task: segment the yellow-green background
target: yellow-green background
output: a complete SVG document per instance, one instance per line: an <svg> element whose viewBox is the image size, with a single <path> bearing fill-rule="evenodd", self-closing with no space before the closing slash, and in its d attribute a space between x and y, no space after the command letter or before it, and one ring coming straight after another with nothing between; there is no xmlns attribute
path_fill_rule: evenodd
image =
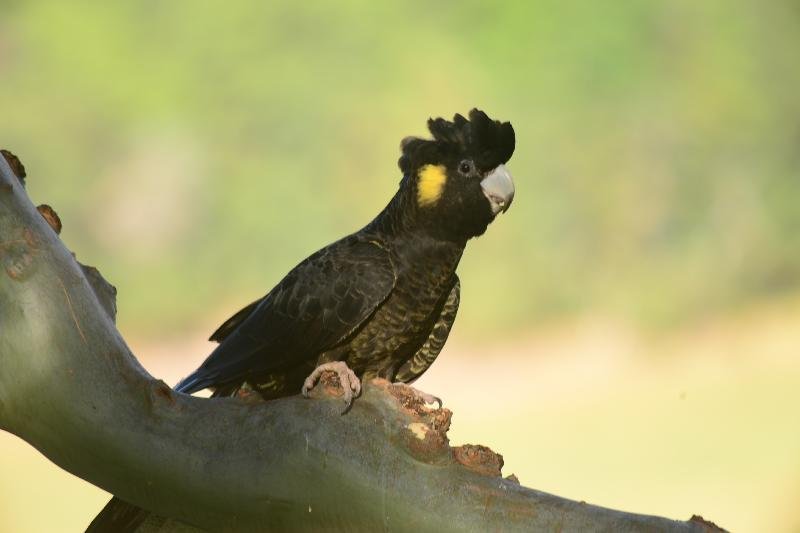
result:
<svg viewBox="0 0 800 533"><path fill-rule="evenodd" d="M507 469L529 486L604 505L680 518L699 513L734 531L800 531L800 67L800 8L791 0L560 2L259 2L149 1L85 2L0 0L0 146L16 151L28 168L33 201L52 203L65 222L64 241L86 263L97 265L119 290L119 326L151 372L173 381L190 370L210 349L202 340L228 313L266 291L293 265L320 246L368 222L398 185L398 140L424 132L425 119L480 107L515 126L518 142L510 167L518 183L515 204L483 237L470 245L460 268L463 287L461 311L450 344L420 386L442 397L455 412L452 440L487 443L506 455ZM14 437L0 434L0 531L78 531L104 500L101 492L59 471Z"/></svg>

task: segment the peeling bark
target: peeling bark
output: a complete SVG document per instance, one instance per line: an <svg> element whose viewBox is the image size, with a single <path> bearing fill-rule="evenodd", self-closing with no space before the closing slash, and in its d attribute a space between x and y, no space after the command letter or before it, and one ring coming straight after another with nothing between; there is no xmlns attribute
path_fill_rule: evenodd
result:
<svg viewBox="0 0 800 533"><path fill-rule="evenodd" d="M148 374L137 362L114 325L116 290L94 269L79 264L58 238L55 211L37 212L5 158L0 158L0 417L0 427L20 436L65 470L154 513L138 531L310 531L319 529L349 531L708 531L719 529L696 516L687 522L622 512L568 500L521 486L516 480L499 477L503 458L483 446L450 447L447 437L451 413L446 409L428 409L412 390L379 380L365 384L364 392L347 415L339 416L338 383L328 377L309 400L297 396L264 403L248 397L205 399L182 395Z"/></svg>

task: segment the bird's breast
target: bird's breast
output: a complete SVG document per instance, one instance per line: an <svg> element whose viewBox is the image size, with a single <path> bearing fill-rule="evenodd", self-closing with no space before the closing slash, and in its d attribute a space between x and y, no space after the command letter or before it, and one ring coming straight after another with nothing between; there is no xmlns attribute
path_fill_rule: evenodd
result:
<svg viewBox="0 0 800 533"><path fill-rule="evenodd" d="M358 373L367 376L374 375L391 379L399 366L411 357L427 338L436 320L442 302L452 288L454 273L461 255L460 250L423 250L398 256L395 262L397 277L394 289L365 325L350 341L345 362Z"/></svg>

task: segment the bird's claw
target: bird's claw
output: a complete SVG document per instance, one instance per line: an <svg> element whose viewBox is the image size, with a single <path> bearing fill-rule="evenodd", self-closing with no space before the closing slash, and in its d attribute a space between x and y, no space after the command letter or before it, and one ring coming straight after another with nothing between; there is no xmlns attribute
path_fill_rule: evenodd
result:
<svg viewBox="0 0 800 533"><path fill-rule="evenodd" d="M361 382L354 372L342 361L331 362L324 363L315 368L309 376L304 381L301 391L303 396L308 398L310 390L312 389L325 371L336 373L343 391L343 398L345 402L345 407L341 414L345 414L350 409L353 399L361 394Z"/></svg>
<svg viewBox="0 0 800 533"><path fill-rule="evenodd" d="M420 397L428 404L432 404L437 403L437 409L441 409L443 406L443 401L439 397L417 390Z"/></svg>
<svg viewBox="0 0 800 533"><path fill-rule="evenodd" d="M441 409L443 405L443 401L438 397L428 393L422 391L405 383L400 382L396 382L395 385L406 387L414 392L415 395L424 401L426 405L430 405L434 404L434 403L438 405L437 409Z"/></svg>

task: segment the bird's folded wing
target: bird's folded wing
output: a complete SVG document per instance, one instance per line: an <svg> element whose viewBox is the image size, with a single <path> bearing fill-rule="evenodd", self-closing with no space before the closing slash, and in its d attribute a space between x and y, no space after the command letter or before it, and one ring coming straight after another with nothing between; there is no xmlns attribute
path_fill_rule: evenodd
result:
<svg viewBox="0 0 800 533"><path fill-rule="evenodd" d="M240 311L219 329L225 328L223 341L197 370L176 386L176 390L190 393L205 388L244 379L248 375L301 364L347 339L379 307L392 291L396 280L396 274L388 252L377 242L356 234L340 240L317 252L299 264L271 291L261 300ZM228 322L241 320L235 327L229 327Z"/></svg>

